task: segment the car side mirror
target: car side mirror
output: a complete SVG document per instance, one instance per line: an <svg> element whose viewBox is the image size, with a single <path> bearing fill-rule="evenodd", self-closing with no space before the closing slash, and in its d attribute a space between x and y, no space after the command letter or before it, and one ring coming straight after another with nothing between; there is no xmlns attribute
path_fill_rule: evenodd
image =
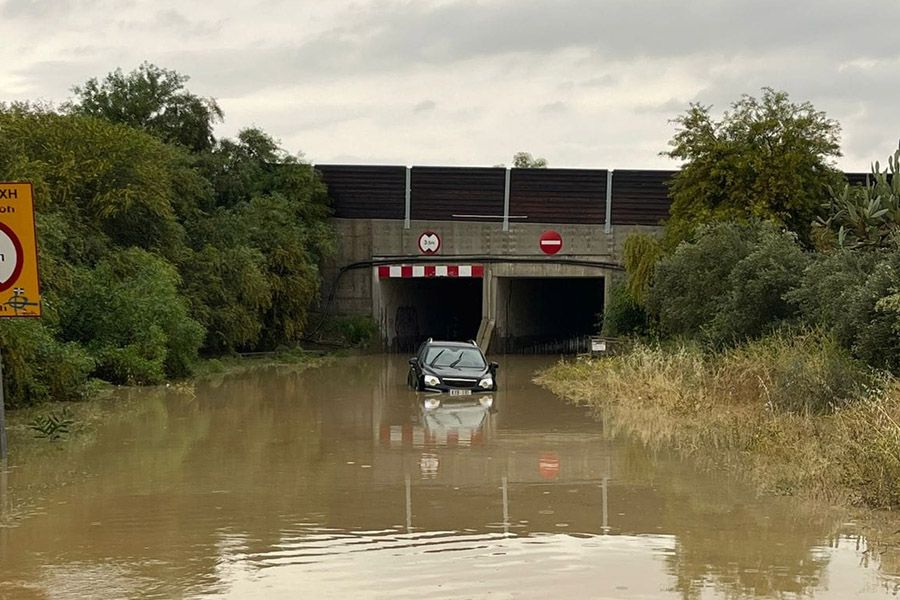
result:
<svg viewBox="0 0 900 600"><path fill-rule="evenodd" d="M418 358L414 357L408 360L409 365L411 366L415 366L419 363Z"/></svg>
<svg viewBox="0 0 900 600"><path fill-rule="evenodd" d="M489 366L492 371L496 371L499 367L499 364L496 362L491 362L490 361Z"/></svg>

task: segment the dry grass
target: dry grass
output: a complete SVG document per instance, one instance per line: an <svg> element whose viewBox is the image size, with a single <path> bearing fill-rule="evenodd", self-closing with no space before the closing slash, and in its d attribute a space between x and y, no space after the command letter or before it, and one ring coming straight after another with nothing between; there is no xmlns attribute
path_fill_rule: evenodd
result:
<svg viewBox="0 0 900 600"><path fill-rule="evenodd" d="M627 354L600 359L560 363L539 375L537 381L566 398L601 409L614 430L623 430L653 447L667 446L709 468L723 468L741 473L763 492L804 496L834 503L893 509L900 507L900 386L895 379L875 374L847 357L829 338L815 332L776 335L717 355L687 344L665 347L638 344Z"/></svg>

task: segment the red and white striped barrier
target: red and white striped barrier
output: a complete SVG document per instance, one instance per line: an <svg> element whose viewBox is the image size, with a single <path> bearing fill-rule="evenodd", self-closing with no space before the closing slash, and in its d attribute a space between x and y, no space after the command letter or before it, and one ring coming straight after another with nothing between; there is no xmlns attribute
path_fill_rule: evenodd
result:
<svg viewBox="0 0 900 600"><path fill-rule="evenodd" d="M439 278L443 277L456 278L484 278L484 266L475 264L433 265L386 265L376 266L379 279L394 278Z"/></svg>
<svg viewBox="0 0 900 600"><path fill-rule="evenodd" d="M463 447L484 444L484 434L481 429L461 428L456 428L444 430L430 430L424 427L408 425L396 426L381 425L379 434L380 442L385 446L396 448L408 447L417 448L451 447Z"/></svg>

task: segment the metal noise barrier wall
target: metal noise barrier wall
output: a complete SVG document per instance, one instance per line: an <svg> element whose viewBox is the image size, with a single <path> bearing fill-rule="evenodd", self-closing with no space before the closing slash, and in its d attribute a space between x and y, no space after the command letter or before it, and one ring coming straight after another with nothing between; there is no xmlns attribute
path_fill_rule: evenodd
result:
<svg viewBox="0 0 900 600"><path fill-rule="evenodd" d="M435 220L474 219L493 222L535 222L585 224L605 224L609 212L614 223L656 223L667 215L670 202L665 182L675 171L622 171L621 183L605 169L549 169L461 167L420 167L344 165L316 165L333 199L334 216L340 218ZM613 182L611 197L606 194L609 182ZM612 203L612 210L608 212L607 199Z"/></svg>
<svg viewBox="0 0 900 600"><path fill-rule="evenodd" d="M533 355L544 354L582 354L589 353L591 349L591 335L580 335L567 338L557 339L550 339L518 338L514 337L495 339L491 349L492 353Z"/></svg>
<svg viewBox="0 0 900 600"><path fill-rule="evenodd" d="M501 222L505 218L515 222L606 224L608 213L611 224L632 225L656 225L668 216L671 200L668 194L668 183L677 172L673 170L541 169L466 167L423 167L352 165L316 165L333 199L334 216L339 218L448 220L462 218ZM851 184L862 184L866 179L865 173L846 173Z"/></svg>

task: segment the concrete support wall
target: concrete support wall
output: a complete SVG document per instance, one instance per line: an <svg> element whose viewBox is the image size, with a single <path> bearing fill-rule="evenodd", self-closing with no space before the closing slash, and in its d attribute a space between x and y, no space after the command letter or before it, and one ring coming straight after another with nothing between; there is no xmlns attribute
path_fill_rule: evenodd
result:
<svg viewBox="0 0 900 600"><path fill-rule="evenodd" d="M403 220L351 219L331 219L338 238L338 253L324 267L323 297L327 297L334 285L334 298L327 310L332 315L370 315L378 321L386 340L393 333L396 307L415 302L414 288L383 285L372 266L346 271L337 279L342 267L363 261L382 260L398 264L410 259L424 257L418 247L419 235L431 230L441 237L441 250L428 258L452 264L483 264L485 269L482 290L483 330L491 330L493 326L507 322L501 302L508 297L501 291L515 278L603 278L606 291L616 271L600 264L621 263L622 244L630 232L658 233L659 227L615 225L607 233L602 225L510 223L510 231L503 231L500 221L486 222L460 220L448 221L411 221L409 229L404 228ZM556 256L546 256L539 248L539 237L546 230L558 231L563 239L563 248ZM553 263L560 258L599 263L597 267ZM502 262L504 259L523 260L532 262ZM527 314L516 319L528 320Z"/></svg>

